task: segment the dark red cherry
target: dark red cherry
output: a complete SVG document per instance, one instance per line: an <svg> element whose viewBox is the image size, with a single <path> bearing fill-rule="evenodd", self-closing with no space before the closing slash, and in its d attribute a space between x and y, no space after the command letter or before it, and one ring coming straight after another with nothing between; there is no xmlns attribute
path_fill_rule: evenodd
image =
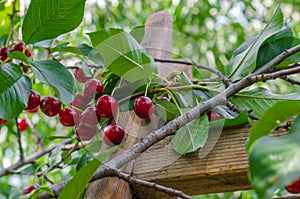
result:
<svg viewBox="0 0 300 199"><path fill-rule="evenodd" d="M218 113L214 111L210 110L209 109L206 113L208 117L209 122L211 122L222 119L223 117Z"/></svg>
<svg viewBox="0 0 300 199"><path fill-rule="evenodd" d="M79 109L84 110L87 105L90 101L90 99L83 95L84 94L79 93L77 94L76 94L71 104L73 104L71 105Z"/></svg>
<svg viewBox="0 0 300 199"><path fill-rule="evenodd" d="M22 192L24 194L29 194L30 193L38 187L36 185L32 185L28 187L25 187Z"/></svg>
<svg viewBox="0 0 300 199"><path fill-rule="evenodd" d="M84 96L85 96L91 99L94 98L96 92L100 95L102 95L103 90L103 86L101 82L97 79L89 79L89 80L85 82L84 88L83 90Z"/></svg>
<svg viewBox="0 0 300 199"><path fill-rule="evenodd" d="M9 120L5 120L1 118L0 119L0 125L4 125L9 122Z"/></svg>
<svg viewBox="0 0 300 199"><path fill-rule="evenodd" d="M143 96L139 96L141 97L136 98L134 102L134 111L139 118L145 119L149 118L154 111L154 105L152 101L149 97Z"/></svg>
<svg viewBox="0 0 300 199"><path fill-rule="evenodd" d="M87 125L97 125L100 120L100 116L98 115L96 111L96 107L88 107L84 112L82 112L81 116L80 114L81 122L82 123L83 123Z"/></svg>
<svg viewBox="0 0 300 199"><path fill-rule="evenodd" d="M68 127L73 126L77 123L78 125L79 117L80 115L78 111L77 111L72 108L64 108L66 109L61 109L59 112L58 117L61 124Z"/></svg>
<svg viewBox="0 0 300 199"><path fill-rule="evenodd" d="M57 115L61 109L61 103L57 98L51 97L46 97L41 100L40 107L41 111L46 115L50 117Z"/></svg>
<svg viewBox="0 0 300 199"><path fill-rule="evenodd" d="M24 50L24 46L25 48L24 43L21 42L17 44L13 46L14 47L10 50L12 51L16 51L23 52ZM30 48L26 48L25 50L25 54L27 57L31 57L31 53L29 49Z"/></svg>
<svg viewBox="0 0 300 199"><path fill-rule="evenodd" d="M285 187L285 188L289 193L296 194L300 193L300 178L298 179Z"/></svg>
<svg viewBox="0 0 300 199"><path fill-rule="evenodd" d="M96 124L95 126L88 126L83 123L80 123L78 127L77 126L75 130L77 138L83 141L87 141L93 138L97 132L97 128Z"/></svg>
<svg viewBox="0 0 300 199"><path fill-rule="evenodd" d="M74 72L74 76L77 81L83 83L84 83L88 80L92 78L92 77L85 76L85 75L82 69L80 68L75 68Z"/></svg>
<svg viewBox="0 0 300 199"><path fill-rule="evenodd" d="M0 59L2 62L6 60L8 56L9 50L7 47L2 47L4 48L0 48Z"/></svg>
<svg viewBox="0 0 300 199"><path fill-rule="evenodd" d="M96 106L97 112L100 117L108 118L112 118L113 117L117 114L118 110L118 104L115 98L111 96L106 94L106 95L101 96L98 100L96 104Z"/></svg>
<svg viewBox="0 0 300 199"><path fill-rule="evenodd" d="M116 124L110 124L106 126L102 131L103 140L106 144L111 145L113 144L116 145L120 144L124 138L125 135L124 130L120 125Z"/></svg>
<svg viewBox="0 0 300 199"><path fill-rule="evenodd" d="M32 90L28 100L28 104L26 108L24 109L27 110L32 110L39 106L40 104L40 96L37 92L33 91Z"/></svg>

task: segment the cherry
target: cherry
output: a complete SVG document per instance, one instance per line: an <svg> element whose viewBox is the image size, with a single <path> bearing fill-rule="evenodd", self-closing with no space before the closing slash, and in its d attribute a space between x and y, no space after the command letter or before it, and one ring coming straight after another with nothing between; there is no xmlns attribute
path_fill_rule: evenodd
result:
<svg viewBox="0 0 300 199"><path fill-rule="evenodd" d="M87 141L93 138L95 135L97 131L97 127L96 125L92 126L88 126L83 123L80 123L78 127L77 126L75 130L77 138L83 141Z"/></svg>
<svg viewBox="0 0 300 199"><path fill-rule="evenodd" d="M101 82L97 79L88 79L90 80L86 81L84 87L83 92L85 96L91 99L94 98L96 92L100 95L102 95L103 90L103 86Z"/></svg>
<svg viewBox="0 0 300 199"><path fill-rule="evenodd" d="M77 111L72 108L64 108L66 109L61 109L58 114L58 117L61 124L68 127L70 126L74 126L77 122L78 124L79 117L80 115L78 111Z"/></svg>
<svg viewBox="0 0 300 199"><path fill-rule="evenodd" d="M103 140L106 144L111 145L112 142L115 145L117 145L121 143L124 138L125 135L124 130L120 125L116 124L110 124L106 126L102 131Z"/></svg>
<svg viewBox="0 0 300 199"><path fill-rule="evenodd" d="M24 109L27 110L32 110L38 107L40 103L40 96L37 92L33 91L32 90L28 100L28 104L26 108Z"/></svg>
<svg viewBox="0 0 300 199"><path fill-rule="evenodd" d="M6 47L2 47L4 48L0 48L0 59L2 62L6 60L8 56L9 49Z"/></svg>
<svg viewBox="0 0 300 199"><path fill-rule="evenodd" d="M97 112L100 117L109 118L110 118L114 117L117 113L118 109L118 105L117 100L113 97L109 95L106 94L106 95L101 96L98 100L96 104L96 108Z"/></svg>
<svg viewBox="0 0 300 199"><path fill-rule="evenodd" d="M100 116L97 114L96 107L89 107L81 114L80 119L81 117L81 123L83 123L87 125L91 125L93 126L97 125L100 120Z"/></svg>
<svg viewBox="0 0 300 199"><path fill-rule="evenodd" d="M50 117L57 115L61 109L61 103L57 98L51 97L46 97L42 99L40 103L40 108L42 112L46 115Z"/></svg>
<svg viewBox="0 0 300 199"><path fill-rule="evenodd" d="M5 120L1 118L0 119L0 125L4 125L9 122L9 120Z"/></svg>
<svg viewBox="0 0 300 199"><path fill-rule="evenodd" d="M11 52L13 51L17 51L22 52L24 51L24 43L21 42L13 46L13 49L12 47ZM25 54L27 57L31 57L31 53L29 49L30 48L26 48L25 50Z"/></svg>
<svg viewBox="0 0 300 199"><path fill-rule="evenodd" d="M32 186L26 187L24 188L22 192L24 193L22 194L29 194L30 193L38 187L35 185L30 185Z"/></svg>
<svg viewBox="0 0 300 199"><path fill-rule="evenodd" d="M300 178L298 179L285 187L286 190L290 193L296 194L300 193Z"/></svg>
<svg viewBox="0 0 300 199"><path fill-rule="evenodd" d="M78 94L76 94L71 104L77 108L82 109L80 110L84 110L86 106L90 101L91 100L82 94L80 93Z"/></svg>
<svg viewBox="0 0 300 199"><path fill-rule="evenodd" d="M92 78L93 77L89 77L85 76L83 70L81 68L77 68L77 66L74 71L74 75L75 79L79 82L84 83L88 80Z"/></svg>
<svg viewBox="0 0 300 199"><path fill-rule="evenodd" d="M151 99L145 96L141 96L137 98L136 98L134 102L134 111L139 118L145 119L149 118L154 111L154 105Z"/></svg>
<svg viewBox="0 0 300 199"><path fill-rule="evenodd" d="M206 113L208 117L209 122L211 122L222 119L222 116L218 113L214 111L210 110L209 110L207 111L206 112Z"/></svg>
<svg viewBox="0 0 300 199"><path fill-rule="evenodd" d="M18 119L18 122L17 123L20 131L24 131L27 130L28 126L28 124L26 120L27 119Z"/></svg>

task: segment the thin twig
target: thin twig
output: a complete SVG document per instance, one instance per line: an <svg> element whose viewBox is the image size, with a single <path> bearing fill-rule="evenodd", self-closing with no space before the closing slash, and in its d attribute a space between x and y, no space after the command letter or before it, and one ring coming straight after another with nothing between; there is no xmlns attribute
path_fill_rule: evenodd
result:
<svg viewBox="0 0 300 199"><path fill-rule="evenodd" d="M228 101L227 100L226 105L227 107L232 110L239 113L242 113L244 110L240 108L236 105ZM259 117L256 116L252 114L251 115L251 111L248 111L248 117L254 120L259 120Z"/></svg>
<svg viewBox="0 0 300 199"><path fill-rule="evenodd" d="M166 187L152 182L145 181L141 179L133 177L132 176L117 169L109 168L111 169L109 169L112 174L112 176L115 176L126 181L127 182L132 185L141 185L143 186L152 188L163 192L171 196L175 196L180 197L184 199L193 199L192 197L186 194L181 191Z"/></svg>
<svg viewBox="0 0 300 199"><path fill-rule="evenodd" d="M286 76L280 78L292 84L293 85L300 85L300 81L298 80L296 80L290 77Z"/></svg>
<svg viewBox="0 0 300 199"><path fill-rule="evenodd" d="M206 70L211 72L217 75L222 81L226 86L228 86L232 84L231 80L224 75L224 74L212 67L207 66L196 62L192 60L188 60L184 59L185 60L180 60L168 59L154 58L155 61L163 63L172 63L183 64L187 65L196 66L197 68Z"/></svg>
<svg viewBox="0 0 300 199"><path fill-rule="evenodd" d="M15 15L17 11L16 8L16 0L14 0L10 3L12 3L12 14L10 16L11 23L10 28L10 32L6 42L6 46L8 46L10 41L13 42L14 38L14 33L15 19Z"/></svg>
<svg viewBox="0 0 300 199"><path fill-rule="evenodd" d="M29 117L27 111L24 111L24 115L27 122L33 133L37 139L39 144L40 144L42 150L44 150L45 149L43 140L39 133L38 134L37 130L34 125L32 121Z"/></svg>
<svg viewBox="0 0 300 199"><path fill-rule="evenodd" d="M72 138L70 138L63 141L55 146L52 147L48 149L46 149L26 159L22 161L19 161L16 163L7 168L4 168L4 169L0 171L0 177L2 177L6 175L14 174L16 171L18 169L23 166L30 164L34 164L38 158L44 155L49 153L55 149L59 147L61 147L70 142L74 139Z"/></svg>
<svg viewBox="0 0 300 199"><path fill-rule="evenodd" d="M21 133L18 123L18 118L15 118L15 121L17 129L17 136L19 148L20 156L20 161L22 162L24 159L24 151L22 146L21 137Z"/></svg>

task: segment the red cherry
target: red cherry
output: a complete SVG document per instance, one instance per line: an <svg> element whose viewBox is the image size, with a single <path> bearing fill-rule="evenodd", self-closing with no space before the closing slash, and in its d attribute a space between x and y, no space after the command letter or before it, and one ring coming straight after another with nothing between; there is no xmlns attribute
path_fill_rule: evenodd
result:
<svg viewBox="0 0 300 199"><path fill-rule="evenodd" d="M80 113L72 108L66 108L61 110L60 110L58 115L60 123L65 126L69 127L70 126L74 126L77 122L78 124L80 114L78 114Z"/></svg>
<svg viewBox="0 0 300 199"><path fill-rule="evenodd" d="M0 119L0 125L4 125L9 122L9 120L5 120L1 118Z"/></svg>
<svg viewBox="0 0 300 199"><path fill-rule="evenodd" d="M137 98L136 98L134 102L134 110L137 116L143 119L145 119L149 118L154 111L154 107L153 103L151 99L145 96L141 96Z"/></svg>
<svg viewBox="0 0 300 199"><path fill-rule="evenodd" d="M115 98L111 96L106 94L106 95L101 96L98 100L96 104L96 106L97 112L100 117L108 118L112 118L113 117L117 114L118 108L118 104Z"/></svg>
<svg viewBox="0 0 300 199"><path fill-rule="evenodd" d="M298 179L285 187L285 188L289 193L296 194L300 193L300 178Z"/></svg>
<svg viewBox="0 0 300 199"><path fill-rule="evenodd" d="M85 75L82 69L80 68L75 68L74 72L74 76L77 81L83 83L84 83L88 80L92 78L93 77L89 77L85 76Z"/></svg>
<svg viewBox="0 0 300 199"><path fill-rule="evenodd" d="M35 185L30 185L32 186L26 187L24 188L22 192L24 193L22 194L29 194L30 193L38 187Z"/></svg>
<svg viewBox="0 0 300 199"><path fill-rule="evenodd" d="M0 48L0 59L2 62L6 60L8 56L9 50L7 47L2 47L4 48Z"/></svg>
<svg viewBox="0 0 300 199"><path fill-rule="evenodd" d="M222 119L222 116L218 113L214 111L210 110L209 110L207 111L206 112L206 113L208 117L209 122L211 122Z"/></svg>
<svg viewBox="0 0 300 199"><path fill-rule="evenodd" d="M78 94L76 94L71 104L77 108L82 109L80 110L84 110L86 106L90 101L91 100L82 94L80 93Z"/></svg>
<svg viewBox="0 0 300 199"><path fill-rule="evenodd" d="M32 90L28 100L28 104L26 108L24 109L27 110L32 110L39 106L40 102L40 96L37 92L33 91Z"/></svg>
<svg viewBox="0 0 300 199"><path fill-rule="evenodd" d="M80 123L78 127L77 127L75 131L78 138L79 139L83 141L87 141L93 138L95 135L97 131L97 127L96 125L94 126L88 126L83 123Z"/></svg>
<svg viewBox="0 0 300 199"><path fill-rule="evenodd" d="M100 95L102 95L103 90L103 86L101 82L97 79L88 79L90 80L86 81L84 87L83 92L85 96L91 99L94 98L96 92Z"/></svg>
<svg viewBox="0 0 300 199"><path fill-rule="evenodd" d="M100 116L97 114L96 107L89 107L81 114L80 119L81 117L81 123L83 123L87 125L91 125L93 126L97 125L100 120Z"/></svg>
<svg viewBox="0 0 300 199"><path fill-rule="evenodd" d="M116 124L110 124L106 126L102 131L103 140L106 144L111 145L113 144L116 145L120 144L124 138L125 135L124 130L120 125Z"/></svg>
<svg viewBox="0 0 300 199"><path fill-rule="evenodd" d="M61 109L61 102L57 99L53 97L46 97L42 99L40 103L40 108L42 112L46 115L50 117L57 115Z"/></svg>
<svg viewBox="0 0 300 199"><path fill-rule="evenodd" d="M27 119L18 119L18 123L17 121L19 129L21 132L27 130L28 126L28 124L26 120Z"/></svg>

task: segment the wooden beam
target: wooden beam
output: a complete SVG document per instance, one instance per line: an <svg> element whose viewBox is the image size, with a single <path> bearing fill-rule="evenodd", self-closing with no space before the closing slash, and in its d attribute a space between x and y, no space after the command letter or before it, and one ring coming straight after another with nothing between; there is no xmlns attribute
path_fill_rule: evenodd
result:
<svg viewBox="0 0 300 199"><path fill-rule="evenodd" d="M210 193L216 193L252 189L248 177L248 159L245 150L245 144L251 125L248 125L225 129L221 132L218 130L211 130L209 133L209 139L206 145L201 149L193 153L184 156L180 156L171 149L169 138L162 141L156 144L147 151L142 156L138 158L135 164L133 176L165 186L180 190L189 195L196 195ZM142 187L136 187L133 192L137 198L167 198L167 196L157 191ZM279 134L285 134L285 129L280 129L274 133Z"/></svg>

